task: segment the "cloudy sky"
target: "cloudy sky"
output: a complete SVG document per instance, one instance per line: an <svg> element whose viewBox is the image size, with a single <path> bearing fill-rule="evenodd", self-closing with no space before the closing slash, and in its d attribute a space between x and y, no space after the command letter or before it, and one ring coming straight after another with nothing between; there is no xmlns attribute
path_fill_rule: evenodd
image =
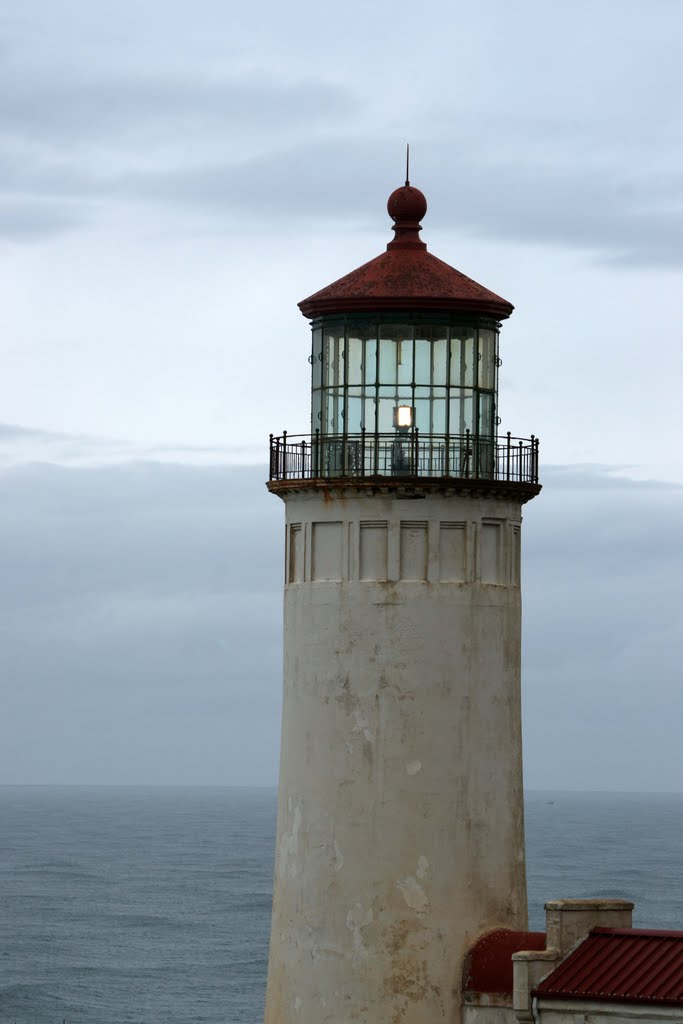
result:
<svg viewBox="0 0 683 1024"><path fill-rule="evenodd" d="M0 770L5 781L273 783L276 777L280 673L281 506L262 487L267 433L307 428L309 337L295 302L380 252L390 236L385 197L401 180L405 140L412 142L412 179L429 198L424 236L432 251L516 304L502 334L501 429L541 436L545 491L528 509L526 532L525 710L527 783L532 787L683 789L680 670L682 461L678 404L683 366L680 332L683 273L683 7L678 0L505 0L347 3L186 0L51 0L6 0L0 7L0 280L4 354L0 388L1 685L6 710L0 725Z"/></svg>

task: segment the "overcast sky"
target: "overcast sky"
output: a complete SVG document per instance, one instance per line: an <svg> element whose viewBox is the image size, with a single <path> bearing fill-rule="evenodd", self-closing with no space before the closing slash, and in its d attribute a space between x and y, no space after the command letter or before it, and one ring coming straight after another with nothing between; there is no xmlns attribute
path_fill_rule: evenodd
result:
<svg viewBox="0 0 683 1024"><path fill-rule="evenodd" d="M683 789L679 654L681 646L681 435L683 232L683 4L678 0L510 0L324 3L208 0L51 0L6 0L0 7L0 284L3 348L0 401L2 684L6 692L0 762L6 782L275 782L279 724L282 508L262 487L267 434L308 429L308 331L295 302L382 251L391 234L385 198L401 182L405 140L411 140L412 178L430 202L422 233L432 252L516 304L502 334L501 430L540 435L545 490L528 509L525 533L525 691L527 783L568 788Z"/></svg>

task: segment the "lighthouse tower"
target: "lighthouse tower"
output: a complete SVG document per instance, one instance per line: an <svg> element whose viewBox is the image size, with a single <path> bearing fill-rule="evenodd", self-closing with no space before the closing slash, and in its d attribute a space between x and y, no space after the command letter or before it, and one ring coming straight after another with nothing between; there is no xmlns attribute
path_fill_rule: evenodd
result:
<svg viewBox="0 0 683 1024"><path fill-rule="evenodd" d="M460 1020L460 977L464 953L483 931L527 927L524 844L520 706L520 550L522 505L538 493L538 441L496 436L499 322L510 316L513 305L430 254L418 235L427 206L423 193L406 183L387 202L395 234L384 253L298 304L312 326L311 432L271 438L269 489L286 503L284 695L274 896L265 1024L430 1024Z"/></svg>

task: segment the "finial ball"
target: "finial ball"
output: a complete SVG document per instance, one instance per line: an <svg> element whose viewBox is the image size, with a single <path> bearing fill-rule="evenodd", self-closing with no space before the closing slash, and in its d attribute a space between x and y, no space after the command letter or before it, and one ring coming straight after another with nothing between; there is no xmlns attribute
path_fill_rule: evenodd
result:
<svg viewBox="0 0 683 1024"><path fill-rule="evenodd" d="M427 202L425 196L419 189L407 185L397 188L390 196L387 203L387 209L390 216L396 223L403 222L420 222L427 210Z"/></svg>

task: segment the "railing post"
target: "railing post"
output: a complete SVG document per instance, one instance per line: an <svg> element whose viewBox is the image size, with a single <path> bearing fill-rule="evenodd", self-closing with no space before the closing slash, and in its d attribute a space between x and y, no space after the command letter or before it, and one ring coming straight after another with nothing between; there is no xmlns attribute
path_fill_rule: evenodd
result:
<svg viewBox="0 0 683 1024"><path fill-rule="evenodd" d="M470 473L470 458L471 454L470 441L470 431L467 427L465 434L465 449L464 472L464 477L469 477Z"/></svg>
<svg viewBox="0 0 683 1024"><path fill-rule="evenodd" d="M518 443L519 452L518 473L518 481L521 482L523 481L523 443L521 438Z"/></svg>
<svg viewBox="0 0 683 1024"><path fill-rule="evenodd" d="M444 476L448 477L450 474L450 433L445 434L445 457L444 472Z"/></svg>
<svg viewBox="0 0 683 1024"><path fill-rule="evenodd" d="M361 427L361 442L360 465L360 475L363 476L365 475L365 437L366 431L365 427Z"/></svg>
<svg viewBox="0 0 683 1024"><path fill-rule="evenodd" d="M535 484L538 482L538 440L532 433L531 438L531 464L532 478L531 482Z"/></svg>
<svg viewBox="0 0 683 1024"><path fill-rule="evenodd" d="M273 435L274 434L270 433L269 438L269 479L276 479L273 469Z"/></svg>
<svg viewBox="0 0 683 1024"><path fill-rule="evenodd" d="M509 430L507 433L507 444L506 467L506 480L509 481L510 479L510 470L511 448L511 433Z"/></svg>
<svg viewBox="0 0 683 1024"><path fill-rule="evenodd" d="M300 478L306 478L306 442L304 438L301 443L301 457Z"/></svg>
<svg viewBox="0 0 683 1024"><path fill-rule="evenodd" d="M315 433L315 451L312 462L312 472L315 478L319 477L320 463L320 449L319 428L316 428Z"/></svg>
<svg viewBox="0 0 683 1024"><path fill-rule="evenodd" d="M413 476L420 476L419 469L419 428L415 427L413 439L414 452L413 453Z"/></svg>
<svg viewBox="0 0 683 1024"><path fill-rule="evenodd" d="M287 432L283 431L282 439L283 455L283 470L282 479L285 480L287 479Z"/></svg>

